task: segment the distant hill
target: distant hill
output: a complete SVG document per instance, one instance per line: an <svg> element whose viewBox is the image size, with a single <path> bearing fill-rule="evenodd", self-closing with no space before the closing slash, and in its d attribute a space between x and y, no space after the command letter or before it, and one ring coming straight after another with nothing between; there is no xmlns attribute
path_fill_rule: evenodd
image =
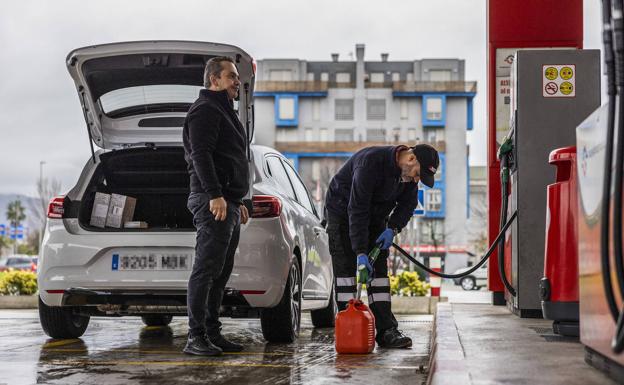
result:
<svg viewBox="0 0 624 385"><path fill-rule="evenodd" d="M8 204L11 202L19 199L25 209L26 213L26 218L24 224L30 227L35 227L37 222L37 217L34 212L33 209L37 203L37 198L30 197L18 194L0 194L0 224L4 224L8 225L9 221L7 220L6 213Z"/></svg>

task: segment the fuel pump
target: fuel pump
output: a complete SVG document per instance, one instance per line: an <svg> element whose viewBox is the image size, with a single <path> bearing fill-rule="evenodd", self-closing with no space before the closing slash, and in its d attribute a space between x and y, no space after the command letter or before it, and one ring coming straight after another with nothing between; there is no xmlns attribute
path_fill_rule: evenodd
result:
<svg viewBox="0 0 624 385"><path fill-rule="evenodd" d="M586 352L586 361L619 381L624 383L624 309L622 303L624 296L624 267L622 251L622 190L624 158L624 78L624 22L622 18L622 1L603 0L603 36L608 102L595 112L577 127L578 173L579 253L580 336Z"/></svg>

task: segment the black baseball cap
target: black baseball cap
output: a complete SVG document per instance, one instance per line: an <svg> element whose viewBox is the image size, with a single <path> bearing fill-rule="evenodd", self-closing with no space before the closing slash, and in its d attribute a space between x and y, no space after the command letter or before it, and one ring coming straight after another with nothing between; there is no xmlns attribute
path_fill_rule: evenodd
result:
<svg viewBox="0 0 624 385"><path fill-rule="evenodd" d="M434 176L439 166L439 158L437 150L429 144L419 144L411 148L412 151L420 163L420 181L426 186L430 188L434 187Z"/></svg>

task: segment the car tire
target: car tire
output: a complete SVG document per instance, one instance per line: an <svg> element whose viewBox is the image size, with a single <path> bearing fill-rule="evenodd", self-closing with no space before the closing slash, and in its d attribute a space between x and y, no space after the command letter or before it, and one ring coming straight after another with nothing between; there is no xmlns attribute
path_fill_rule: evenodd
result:
<svg viewBox="0 0 624 385"><path fill-rule="evenodd" d="M335 287L332 286L331 294L331 298L327 307L311 311L311 318L313 326L316 328L335 327L335 318L338 310L337 305L335 298Z"/></svg>
<svg viewBox="0 0 624 385"><path fill-rule="evenodd" d="M294 258L290 268L286 286L282 298L276 307L263 309L261 316L261 327L265 340L272 342L289 343L295 341L299 334L301 319L301 270L297 258Z"/></svg>
<svg viewBox="0 0 624 385"><path fill-rule="evenodd" d="M39 303L38 307L39 313L40 323L45 333L52 338L59 339L77 338L82 336L86 330L91 316L75 314L73 307L47 306L39 297Z"/></svg>
<svg viewBox="0 0 624 385"><path fill-rule="evenodd" d="M173 317L170 315L161 315L158 314L154 315L149 315L141 316L141 318L143 322L146 326L165 326L169 325L172 320Z"/></svg>
<svg viewBox="0 0 624 385"><path fill-rule="evenodd" d="M463 290L468 291L469 291L473 290L476 285L475 279L473 277L467 276L469 277L463 277L460 282L460 284Z"/></svg>

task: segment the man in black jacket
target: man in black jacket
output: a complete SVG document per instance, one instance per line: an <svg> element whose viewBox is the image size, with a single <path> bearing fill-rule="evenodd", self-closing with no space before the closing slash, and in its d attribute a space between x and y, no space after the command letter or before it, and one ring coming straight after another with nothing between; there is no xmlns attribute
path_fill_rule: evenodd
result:
<svg viewBox="0 0 624 385"><path fill-rule="evenodd" d="M434 184L434 176L439 166L438 152L430 145L419 144L412 148L405 146L385 146L364 148L353 155L332 179L326 196L327 228L334 272L336 277L335 288L337 304L340 310L345 309L349 300L356 295L356 270L358 265L364 265L374 277L367 287L369 306L374 315L377 332L376 341L383 348L406 348L412 346L412 340L397 329L398 324L391 311L389 280L387 274L387 263L388 251L394 237L409 221L417 204L418 181L431 188ZM381 244L382 250L372 268L367 255L375 244Z"/></svg>
<svg viewBox="0 0 624 385"><path fill-rule="evenodd" d="M189 109L183 128L183 139L186 159L190 176L190 193L187 205L194 217L194 224L197 230L195 259L188 284L187 302L189 321L189 334L184 353L199 355L218 355L224 352L242 351L243 346L229 341L222 336L219 314L225 287L233 268L234 256L239 241L240 223L245 224L249 217L248 209L241 203L249 188L249 171L246 153L247 143L245 130L233 108L233 100L238 94L240 83L238 72L233 60L228 57L214 57L207 62L204 74L204 88L200 92L199 97Z"/></svg>

